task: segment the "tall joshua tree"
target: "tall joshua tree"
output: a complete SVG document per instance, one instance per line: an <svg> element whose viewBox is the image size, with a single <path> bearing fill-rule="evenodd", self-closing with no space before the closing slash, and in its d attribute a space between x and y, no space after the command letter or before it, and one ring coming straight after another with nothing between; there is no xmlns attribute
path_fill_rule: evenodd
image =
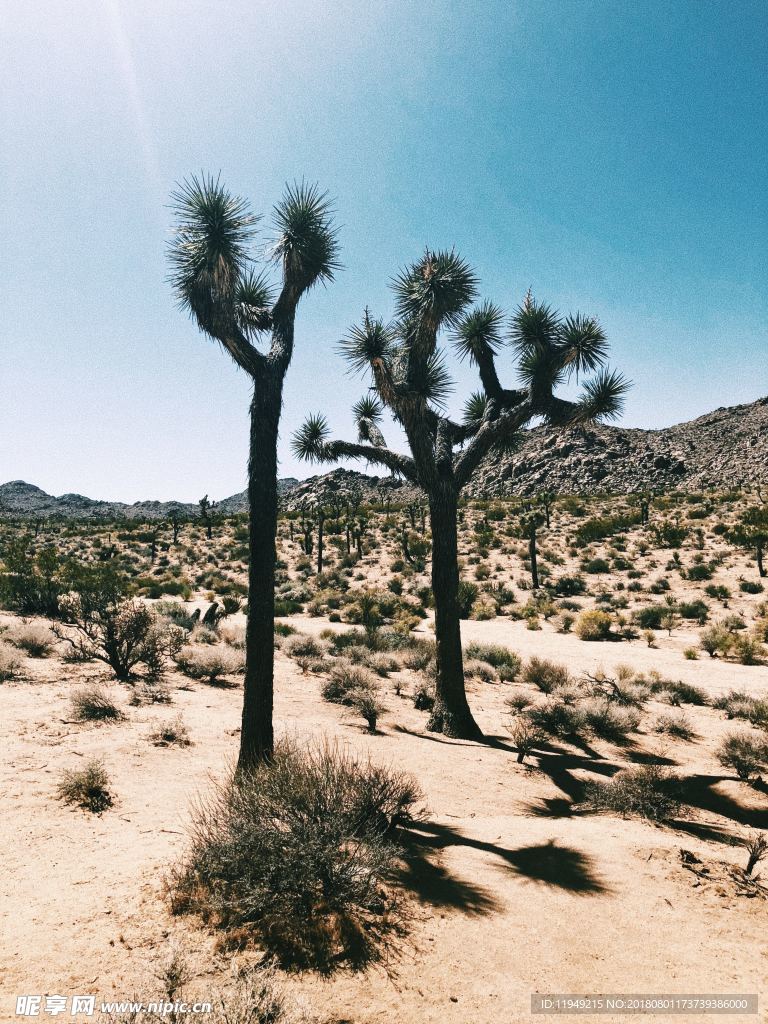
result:
<svg viewBox="0 0 768 1024"><path fill-rule="evenodd" d="M301 297L316 284L331 281L338 266L338 245L329 198L314 185L289 185L273 211L274 236L266 258L278 268L280 280L274 291L265 268L257 270L252 253L257 221L244 200L231 194L217 179L205 176L184 181L172 197L177 227L169 250L173 285L180 302L205 334L217 341L252 380L248 473L249 531L249 583L243 716L238 771L243 771L272 756L273 744L274 599L277 515L277 445L284 379L293 354L296 311Z"/></svg>
<svg viewBox="0 0 768 1024"><path fill-rule="evenodd" d="M340 346L352 370L371 374L375 401L365 402L367 423L358 422L359 439L381 422L385 408L404 429L411 454L400 454L377 442L330 440L326 419L320 414L311 415L293 438L293 451L301 458L325 463L347 458L363 460L387 468L421 487L427 495L432 533L432 584L434 596L437 663L436 699L428 728L454 737L475 738L481 735L467 702L464 684L458 598L457 507L459 495L485 457L494 450L502 450L534 416L551 424L564 427L618 415L628 383L619 374L603 369L609 346L597 320L579 315L561 318L549 307L527 297L506 327L503 311L487 301L470 309L478 289L474 272L455 252L426 252L421 259L404 270L394 279L395 317L389 324L365 311L361 325L353 327ZM482 389L467 402L463 422L455 422L445 413L445 399L452 383L438 342L444 333L450 335L459 358L469 358L479 371ZM502 388L494 359L505 342L514 346L521 388ZM586 385L577 403L556 397L555 388L574 373L600 371Z"/></svg>

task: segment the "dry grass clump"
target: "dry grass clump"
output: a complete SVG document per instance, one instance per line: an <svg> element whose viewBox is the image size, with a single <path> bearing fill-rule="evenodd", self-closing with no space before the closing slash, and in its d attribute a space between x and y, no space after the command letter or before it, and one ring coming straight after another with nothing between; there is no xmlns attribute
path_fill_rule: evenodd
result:
<svg viewBox="0 0 768 1024"><path fill-rule="evenodd" d="M50 628L43 623L29 622L16 625L10 629L6 635L6 639L17 648L23 650L29 656L35 658L45 658L52 654L56 645L56 639Z"/></svg>
<svg viewBox="0 0 768 1024"><path fill-rule="evenodd" d="M619 706L605 698L596 698L583 702L583 712L586 726L594 735L617 744L625 742L629 733L637 731L640 723L640 715L631 708Z"/></svg>
<svg viewBox="0 0 768 1024"><path fill-rule="evenodd" d="M549 694L556 688L566 686L571 680L570 672L566 666L558 664L547 659L534 656L526 664L523 672L522 681L537 686L544 694Z"/></svg>
<svg viewBox="0 0 768 1024"><path fill-rule="evenodd" d="M620 770L609 782L594 781L587 784L584 805L592 810L616 812L625 815L636 815L655 821L662 821L676 817L680 809L680 778L663 765L649 764Z"/></svg>
<svg viewBox="0 0 768 1024"><path fill-rule="evenodd" d="M668 735L674 738L689 741L693 739L696 735L691 722L684 713L672 714L664 713L659 715L653 727L656 733Z"/></svg>
<svg viewBox="0 0 768 1024"><path fill-rule="evenodd" d="M465 649L465 657L474 661L483 661L495 669L499 679L504 682L512 682L516 679L520 672L522 664L520 657L513 651L503 645L472 642Z"/></svg>
<svg viewBox="0 0 768 1024"><path fill-rule="evenodd" d="M192 847L186 861L175 870L170 888L174 912L194 912L246 942L252 936L285 965L312 968L328 973L347 963L359 968L380 956L388 931L397 924L395 896L385 886L398 854L394 841L397 825L407 821L420 794L414 780L406 774L372 764L334 745L307 747L285 742L277 747L272 763L220 786L198 805L192 824Z"/></svg>
<svg viewBox="0 0 768 1024"><path fill-rule="evenodd" d="M537 728L529 721L524 718L520 718L507 727L513 742L517 750L517 762L522 764L527 756L540 747L546 742L546 735L542 730Z"/></svg>
<svg viewBox="0 0 768 1024"><path fill-rule="evenodd" d="M340 659L333 667L329 678L323 686L321 693L326 701L352 706L360 693L375 694L378 687L378 682L376 676L366 668Z"/></svg>
<svg viewBox="0 0 768 1024"><path fill-rule="evenodd" d="M105 689L97 685L90 685L75 691L69 699L73 717L77 722L94 721L121 721L125 716Z"/></svg>
<svg viewBox="0 0 768 1024"><path fill-rule="evenodd" d="M0 682L7 681L16 678L20 673L23 663L22 659L15 648L10 644L0 640Z"/></svg>
<svg viewBox="0 0 768 1024"><path fill-rule="evenodd" d="M176 656L176 664L185 675L213 686L234 685L228 681L228 677L244 673L245 661L242 653L228 647L190 647L181 650Z"/></svg>
<svg viewBox="0 0 768 1024"><path fill-rule="evenodd" d="M109 789L110 782L108 774L102 762L97 759L91 759L83 768L65 771L58 787L58 797L67 803L73 804L95 813L100 813L112 805L113 797Z"/></svg>
<svg viewBox="0 0 768 1024"><path fill-rule="evenodd" d="M726 735L716 753L719 762L725 767L732 768L741 780L747 781L754 777L759 775L760 771L768 765L768 742L763 738L758 738L747 732L734 732Z"/></svg>
<svg viewBox="0 0 768 1024"><path fill-rule="evenodd" d="M180 714L173 719L157 726L149 735L150 741L157 746L177 746L186 747L192 745L188 728Z"/></svg>

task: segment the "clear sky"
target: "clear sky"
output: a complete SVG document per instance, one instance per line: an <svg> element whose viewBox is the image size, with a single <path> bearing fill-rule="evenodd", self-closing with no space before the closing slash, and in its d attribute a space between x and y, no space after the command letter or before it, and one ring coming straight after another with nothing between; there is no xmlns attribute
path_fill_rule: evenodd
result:
<svg viewBox="0 0 768 1024"><path fill-rule="evenodd" d="M388 279L425 246L456 246L480 274L483 294L511 311L528 289L563 310L598 314L613 344L613 363L635 380L623 423L654 428L768 394L767 284L768 280L768 80L768 4L763 0L358 0L0 0L0 226L0 482L21 477L55 494L70 490L110 499L223 497L244 487L249 386L227 357L176 309L165 275L173 182L194 171L220 171L226 183L267 214L287 179L318 180L336 199L345 269L333 284L306 297L299 310L295 356L287 380L281 447L282 475L308 475L291 460L287 442L306 412L323 409L338 436L352 436L349 406L362 392L361 382L347 378L334 344L367 305L389 314ZM474 383L466 366L458 371L457 408Z"/></svg>

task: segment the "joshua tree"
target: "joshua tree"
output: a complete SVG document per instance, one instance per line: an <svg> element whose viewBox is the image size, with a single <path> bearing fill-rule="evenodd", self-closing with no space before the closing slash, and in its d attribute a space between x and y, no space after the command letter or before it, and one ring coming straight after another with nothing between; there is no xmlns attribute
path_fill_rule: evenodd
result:
<svg viewBox="0 0 768 1024"><path fill-rule="evenodd" d="M256 270L250 253L257 221L245 201L232 195L216 178L204 177L183 182L173 198L178 228L170 247L173 286L183 308L189 311L202 331L221 345L253 382L248 472L249 530L249 581L246 662L239 770L247 770L272 755L273 745L274 604L277 514L277 441L284 379L293 353L296 310L303 295L316 284L331 281L338 266L338 244L328 197L312 185L289 185L273 212L274 236L270 254L282 277L275 294L265 273Z"/></svg>
<svg viewBox="0 0 768 1024"><path fill-rule="evenodd" d="M539 587L539 581L537 552L538 531L546 521L545 512L534 509L530 509L523 512L519 521L516 532L519 537L528 541L532 589L537 590Z"/></svg>
<svg viewBox="0 0 768 1024"><path fill-rule="evenodd" d="M537 495L539 504L544 514L547 530L551 527L551 510L556 500L556 495L549 491L544 491Z"/></svg>
<svg viewBox="0 0 768 1024"><path fill-rule="evenodd" d="M428 728L449 735L470 738L481 736L469 708L464 686L458 598L457 505L460 493L487 454L504 447L533 417L540 416L548 423L563 427L617 415L628 384L620 375L603 369L585 385L582 397L575 403L555 397L555 388L574 372L600 370L607 355L607 339L596 320L578 315L564 319L529 295L515 313L506 338L502 311L488 302L469 310L478 289L474 272L455 252L428 252L395 279L396 318L389 324L365 311L361 325L353 327L341 347L353 370L370 372L377 400L368 402L367 417L377 428L386 407L406 433L411 455L398 454L381 444L330 440L326 419L313 413L294 437L293 450L300 459L329 462L347 458L360 459L386 468L421 487L427 495L432 533L432 588L434 593L437 652L436 698ZM452 330L457 352L477 366L484 390L469 399L462 424L452 421L443 410L451 382L437 338L444 329ZM494 358L506 339L514 345L523 386L512 391L501 387Z"/></svg>
<svg viewBox="0 0 768 1024"><path fill-rule="evenodd" d="M178 508L172 508L168 517L168 522L172 529L173 543L175 546L178 541L178 537L182 523L182 516Z"/></svg>
<svg viewBox="0 0 768 1024"><path fill-rule="evenodd" d="M749 508L743 513L737 525L728 532L728 539L734 544L744 548L754 550L759 575L762 579L767 575L763 560L765 550L768 545L768 505L763 504Z"/></svg>
<svg viewBox="0 0 768 1024"><path fill-rule="evenodd" d="M218 502L211 502L206 494L199 500L198 504L200 508L200 517L206 529L207 538L210 540L212 537L213 514L218 506Z"/></svg>

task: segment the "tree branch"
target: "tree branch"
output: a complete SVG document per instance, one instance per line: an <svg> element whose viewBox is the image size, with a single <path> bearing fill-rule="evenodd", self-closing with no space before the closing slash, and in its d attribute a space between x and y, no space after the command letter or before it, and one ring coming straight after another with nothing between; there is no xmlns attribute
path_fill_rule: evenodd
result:
<svg viewBox="0 0 768 1024"><path fill-rule="evenodd" d="M526 402L513 410L507 411L493 418L487 418L482 424L464 453L457 459L454 476L459 489L465 486L484 457L500 442L510 439L531 417L533 413L530 403Z"/></svg>
<svg viewBox="0 0 768 1024"><path fill-rule="evenodd" d="M341 458L362 459L374 464L383 466L402 475L412 483L419 485L416 467L412 459L385 448L336 440L324 443L317 457L319 461L331 462Z"/></svg>

